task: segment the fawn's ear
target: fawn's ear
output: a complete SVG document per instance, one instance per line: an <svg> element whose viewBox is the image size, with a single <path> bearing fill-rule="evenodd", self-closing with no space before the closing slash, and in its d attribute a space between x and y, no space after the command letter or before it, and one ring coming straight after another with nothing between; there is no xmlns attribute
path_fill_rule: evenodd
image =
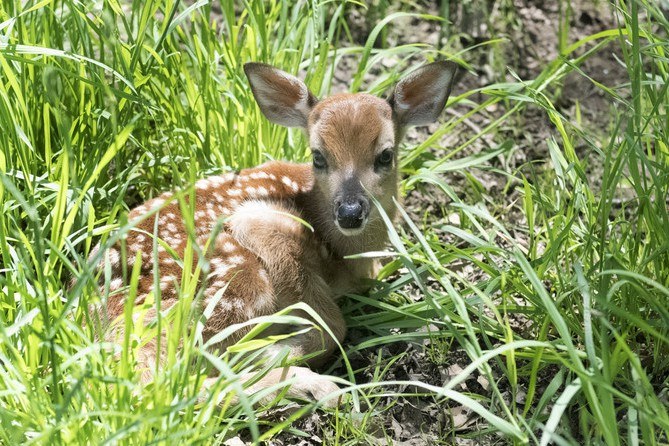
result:
<svg viewBox="0 0 669 446"><path fill-rule="evenodd" d="M270 65L259 63L245 63L244 70L249 80L253 94L263 114L274 123L289 127L307 127L307 118L312 108L317 101L315 97L301 80L289 74Z"/></svg>
<svg viewBox="0 0 669 446"><path fill-rule="evenodd" d="M431 123L436 121L444 107L449 96L457 68L457 64L446 61L439 61L421 67L404 78L397 84L389 100L391 106L396 119L400 126L418 125Z"/></svg>

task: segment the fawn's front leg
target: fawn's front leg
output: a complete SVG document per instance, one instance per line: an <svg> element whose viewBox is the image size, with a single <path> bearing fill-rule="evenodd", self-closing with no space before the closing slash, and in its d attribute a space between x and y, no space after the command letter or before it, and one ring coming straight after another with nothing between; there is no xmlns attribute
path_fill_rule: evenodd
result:
<svg viewBox="0 0 669 446"><path fill-rule="evenodd" d="M322 266L317 243L307 229L301 223L290 217L293 211L285 206L259 201L251 201L241 206L231 219L229 223L231 234L241 245L258 256L268 274L273 289L278 310L298 302L306 303L317 313L334 335L334 338L325 331L314 330L298 335L276 344L272 351L276 352L287 346L292 357L297 357L323 350L322 354L308 361L315 366L335 351L338 342L344 339L346 328L341 311L333 299L332 291L322 276ZM309 315L299 310L296 315L311 319Z"/></svg>
<svg viewBox="0 0 669 446"><path fill-rule="evenodd" d="M289 358L298 358L317 352L323 352L309 359L308 363L313 366L318 365L335 351L338 342L342 341L346 333L345 323L340 310L331 297L331 290L321 275L320 262L317 246L312 245L313 241L300 223L288 216L292 210L280 205L258 201L250 201L240 207L229 221L229 234L242 246L260 260L267 275L273 292L276 311L298 302L303 302L310 306L333 333L334 338L325 330L313 329L278 342L267 350L267 356L275 357L287 349ZM252 374L242 376L240 380L246 387L246 393L252 394L275 385L294 377L295 381L286 391L287 396L309 400L318 400L338 390L338 386L329 379L305 367L285 366L270 371L258 381L248 384L256 376ZM291 329L286 326L274 326L268 334L285 333ZM268 393L261 401L267 403L273 400L283 388ZM211 388L219 378L212 378L205 380L205 388ZM300 310L294 314L313 321L311 316ZM336 400L330 399L325 402L326 406L336 406Z"/></svg>

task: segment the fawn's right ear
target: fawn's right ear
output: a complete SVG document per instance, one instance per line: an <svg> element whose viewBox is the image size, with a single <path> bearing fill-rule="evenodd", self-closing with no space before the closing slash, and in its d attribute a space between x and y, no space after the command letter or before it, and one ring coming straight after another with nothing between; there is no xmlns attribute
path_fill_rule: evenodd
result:
<svg viewBox="0 0 669 446"><path fill-rule="evenodd" d="M295 77L270 65L261 63L245 63L244 70L249 80L253 94L263 114L274 123L289 127L307 127L307 119L310 112L317 100L302 81Z"/></svg>
<svg viewBox="0 0 669 446"><path fill-rule="evenodd" d="M427 124L436 121L441 113L449 97L457 69L457 65L453 62L439 61L423 66L401 80L396 86L389 100L395 119L401 127Z"/></svg>

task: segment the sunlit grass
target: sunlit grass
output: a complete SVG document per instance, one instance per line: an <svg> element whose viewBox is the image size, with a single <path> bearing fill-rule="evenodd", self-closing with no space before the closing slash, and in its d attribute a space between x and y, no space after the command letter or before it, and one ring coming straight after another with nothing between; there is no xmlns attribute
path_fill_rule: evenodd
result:
<svg viewBox="0 0 669 446"><path fill-rule="evenodd" d="M407 64L384 69L382 61L453 56L466 64L471 48L459 53L418 44L379 49L374 46L405 13L384 15L391 2L382 2L374 12L381 18L362 46L351 45L345 10L362 6L351 3L222 2L220 14L209 3L147 2L90 4L49 0L40 2L5 2L0 9L0 337L0 442L5 444L104 443L218 443L240 434L261 441L291 429L291 423L313 407L308 405L279 422L264 418L259 395L232 404L229 389L239 390L239 374L266 371L274 364L259 363L263 325L280 320L308 326L307 321L285 315L266 318L235 348L217 357L201 341L203 317L193 310L198 301L197 280L206 264L184 271L179 303L151 328L131 321L130 305L124 316L129 330L115 343L98 339L87 305L99 301L88 257L95 243L110 244L131 229L124 218L128 208L163 191L187 187L201 176L257 164L271 158L303 160L307 152L302 135L267 123L254 103L241 67L247 61L265 61L305 77L312 92L328 94L341 58L356 57L350 87L383 94ZM501 433L505 442L555 444L663 444L669 431L666 394L669 383L669 211L669 137L667 133L667 19L652 2L614 3L620 27L569 43L566 15L556 39L561 54L534 79L506 80L450 98L457 111L419 145L405 148L403 190L431 188L450 200L446 212L457 215L459 223L431 220L425 225L400 211L400 227L389 226L390 244L379 284L366 296L348 296L344 309L351 328L367 334L342 347L341 359L330 370L341 370L342 408L332 413L333 442L363 443L384 408L384 395L397 395L404 382L383 382L394 358L377 358L371 382L358 382L346 354L402 341L417 343L431 338L429 357L446 361L455 349L471 359L464 372L441 388L414 382L420 393L469 407L481 420L476 432L452 433L472 437ZM613 103L610 129L590 129L576 116L567 116L556 105L563 80L589 57L615 48L630 77L596 85ZM531 106L540 109L552 127L545 159L505 171L498 162L518 148L500 129ZM467 177L475 193L463 193L448 183L446 175L477 168L504 177L520 198L512 203L491 203L473 177ZM151 384L142 387L134 362L138 344L152 340L160 330L167 330L167 361ZM505 112L438 160L431 151L448 133L461 131L466 120L498 103ZM457 385L476 372L491 383L486 394L463 393ZM222 377L209 395L201 387L206 373L215 368ZM463 156L486 135L496 142L491 148ZM602 165L601 182L588 177L589 162ZM136 291L137 271L128 270L127 293ZM504 218L511 207L524 218L516 222ZM465 264L482 273L471 277L459 273ZM529 321L523 333L514 329L517 320ZM219 336L233 336L236 326ZM502 41L491 40L490 52ZM422 13L421 20L438 19Z"/></svg>

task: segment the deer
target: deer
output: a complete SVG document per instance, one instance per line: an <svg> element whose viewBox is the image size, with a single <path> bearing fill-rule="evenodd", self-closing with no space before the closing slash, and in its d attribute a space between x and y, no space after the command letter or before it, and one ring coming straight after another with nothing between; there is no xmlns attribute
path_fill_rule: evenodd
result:
<svg viewBox="0 0 669 446"><path fill-rule="evenodd" d="M227 327L277 312L299 302L308 305L330 329L332 337L314 329L283 339L264 352L269 358L287 349L289 358L309 357L305 364L276 367L255 383L249 376L241 377L248 395L294 378L286 396L316 402L340 390L331 378L316 371L335 351L348 331L337 298L349 292L363 292L380 269L379 259L353 255L383 249L389 240L381 210L392 220L395 216L399 182L398 147L408 127L436 122L449 97L458 65L450 61L438 61L424 65L400 79L386 100L366 93L340 93L319 100L299 78L272 66L254 61L243 65L253 95L263 115L274 124L301 128L307 137L312 162L301 164L273 161L252 168L198 180L194 186L194 231L198 244L204 246L219 221L219 231L201 252L210 267L199 281L202 308L219 298L204 325L202 336L207 341ZM106 317L114 334L123 333L123 315L128 293L124 291L123 270L141 261L134 306L144 305L149 295L159 295L162 311L176 305L182 269L178 256L183 255L189 237L175 192L167 192L130 211L127 219L135 225L126 235L124 250L118 241L104 252L104 261L112 273L107 279ZM141 346L136 359L142 382L148 382L165 352L153 341ZM222 352L246 332L240 329L237 335L226 339L214 347ZM206 377L204 389L214 387L217 376ZM157 317L155 310L148 310L144 320ZM163 242L154 250L154 232ZM294 314L312 320L308 313L300 310ZM154 266L159 267L159 285L154 278ZM278 333L291 327L277 326Z"/></svg>

